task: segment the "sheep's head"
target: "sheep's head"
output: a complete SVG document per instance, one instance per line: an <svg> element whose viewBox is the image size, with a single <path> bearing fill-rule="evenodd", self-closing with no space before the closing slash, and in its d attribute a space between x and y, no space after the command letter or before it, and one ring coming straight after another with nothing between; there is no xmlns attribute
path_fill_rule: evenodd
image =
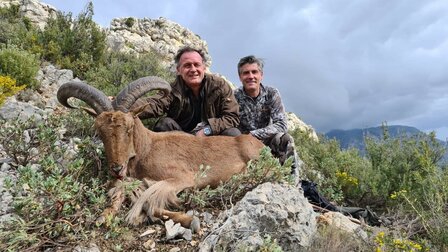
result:
<svg viewBox="0 0 448 252"><path fill-rule="evenodd" d="M73 97L77 98L85 102L91 108L82 108L95 118L95 127L104 145L109 168L113 175L118 178L122 178L126 176L128 161L136 155L133 138L134 120L138 112L142 110L144 106L135 109L131 112L128 111L135 101L149 91L156 89L163 91L165 96L169 93L171 89L170 85L160 78L151 76L139 79L131 83L121 91L112 103L105 94L97 89L82 82L69 82L62 85L58 90L57 97L60 103L69 108L75 108L68 104L68 98Z"/></svg>
<svg viewBox="0 0 448 252"><path fill-rule="evenodd" d="M97 116L95 123L95 127L100 137L104 144L105 151L108 162L109 169L113 176L121 179L126 176L128 161L136 155L135 153L133 136L134 132L134 119L132 113L124 113L120 111L115 111L113 112L104 112Z"/></svg>

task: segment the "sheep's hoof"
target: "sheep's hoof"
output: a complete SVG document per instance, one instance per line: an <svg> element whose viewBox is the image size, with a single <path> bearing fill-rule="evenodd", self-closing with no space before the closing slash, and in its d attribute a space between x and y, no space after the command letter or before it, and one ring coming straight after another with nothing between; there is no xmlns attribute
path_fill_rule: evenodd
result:
<svg viewBox="0 0 448 252"><path fill-rule="evenodd" d="M198 217L197 216L193 216L192 220L190 224L190 229L191 229L193 233L198 233L200 230L200 221Z"/></svg>
<svg viewBox="0 0 448 252"><path fill-rule="evenodd" d="M106 220L105 216L101 215L101 216L97 218L95 222L96 226L100 226L104 224Z"/></svg>

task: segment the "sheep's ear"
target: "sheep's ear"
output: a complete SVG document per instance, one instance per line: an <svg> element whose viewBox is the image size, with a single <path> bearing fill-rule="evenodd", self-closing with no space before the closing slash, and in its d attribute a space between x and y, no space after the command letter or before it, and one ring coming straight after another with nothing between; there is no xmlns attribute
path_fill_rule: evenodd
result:
<svg viewBox="0 0 448 252"><path fill-rule="evenodd" d="M135 116L137 116L143 112L144 112L145 108L150 105L148 104L150 103L143 105L136 108L131 111L131 113Z"/></svg>
<svg viewBox="0 0 448 252"><path fill-rule="evenodd" d="M93 109L86 107L79 107L93 117L97 117L98 115Z"/></svg>

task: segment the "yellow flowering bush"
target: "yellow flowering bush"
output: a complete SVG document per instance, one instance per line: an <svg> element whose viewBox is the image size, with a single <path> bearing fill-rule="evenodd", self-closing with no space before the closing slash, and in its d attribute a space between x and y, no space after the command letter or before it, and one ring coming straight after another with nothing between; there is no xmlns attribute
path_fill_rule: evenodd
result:
<svg viewBox="0 0 448 252"><path fill-rule="evenodd" d="M425 251L429 251L429 248L426 246L410 240L401 238L394 238L386 235L385 232L380 232L375 236L374 240L375 246L376 244L375 250L376 252L389 251L406 251L410 252Z"/></svg>
<svg viewBox="0 0 448 252"><path fill-rule="evenodd" d="M359 182L358 183L358 179L350 175L346 172L337 171L336 173L336 177L337 177L340 184L344 186L357 186Z"/></svg>
<svg viewBox="0 0 448 252"><path fill-rule="evenodd" d="M15 94L25 88L25 85L19 86L16 85L16 81L8 76L1 76L0 74L0 106L2 106L6 99L6 98L11 96Z"/></svg>
<svg viewBox="0 0 448 252"><path fill-rule="evenodd" d="M401 190L397 192L393 192L390 196L390 199L396 199L401 196L403 196L408 192L405 190Z"/></svg>

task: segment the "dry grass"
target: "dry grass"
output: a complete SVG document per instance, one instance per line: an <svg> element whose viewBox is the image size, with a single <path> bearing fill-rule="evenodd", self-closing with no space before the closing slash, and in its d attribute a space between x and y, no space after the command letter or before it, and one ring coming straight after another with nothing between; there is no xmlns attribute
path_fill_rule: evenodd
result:
<svg viewBox="0 0 448 252"><path fill-rule="evenodd" d="M323 225L319 225L317 234L310 247L303 251L309 252L322 251L330 252L353 251L372 251L372 246L363 241L359 238L354 236L356 234L351 234L347 232L330 225L331 226Z"/></svg>

